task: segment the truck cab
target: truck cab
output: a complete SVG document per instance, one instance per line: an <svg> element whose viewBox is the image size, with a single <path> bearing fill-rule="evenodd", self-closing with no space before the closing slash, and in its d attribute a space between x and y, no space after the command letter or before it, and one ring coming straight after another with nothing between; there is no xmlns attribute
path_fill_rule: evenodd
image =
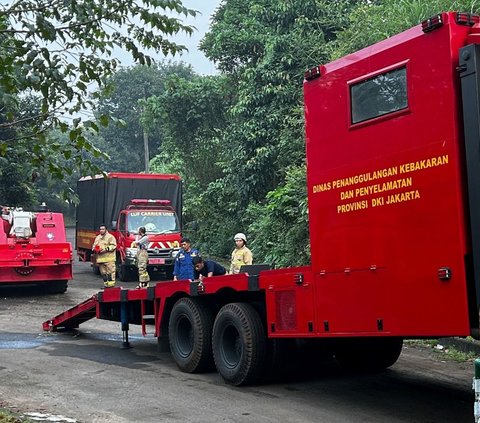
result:
<svg viewBox="0 0 480 423"><path fill-rule="evenodd" d="M134 277L136 272L135 261L137 253L137 248L131 246L138 234L138 228L145 227L149 242L148 247L149 263L148 267L149 273L160 272L166 274L167 278L171 278L175 258L180 248L181 231L179 219L169 200L133 199L126 209L121 211L117 222L113 222L113 226L116 230L112 231L118 242L117 249L121 256L121 261L119 279L126 280Z"/></svg>
<svg viewBox="0 0 480 423"><path fill-rule="evenodd" d="M99 273L92 247L100 225L106 225L117 241L117 279L124 281L133 281L138 279L138 271L135 265L136 250L131 247L139 227L144 226L150 239L149 253L150 263L148 271L161 273L162 278L172 278L173 262L178 249L181 235L182 199L182 179L176 174L151 174L111 172L107 174L81 178L77 184L77 190L80 201L77 208L76 241L77 254L82 262L91 262L94 273Z"/></svg>

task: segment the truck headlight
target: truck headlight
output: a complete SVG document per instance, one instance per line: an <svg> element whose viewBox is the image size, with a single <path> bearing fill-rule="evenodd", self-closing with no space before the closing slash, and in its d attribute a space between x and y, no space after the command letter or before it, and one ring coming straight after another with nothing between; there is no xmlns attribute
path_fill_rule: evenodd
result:
<svg viewBox="0 0 480 423"><path fill-rule="evenodd" d="M175 258L178 254L180 249L172 249L172 253L171 253L173 258Z"/></svg>
<svg viewBox="0 0 480 423"><path fill-rule="evenodd" d="M126 248L125 252L127 257L132 258L136 256L137 250L136 248Z"/></svg>

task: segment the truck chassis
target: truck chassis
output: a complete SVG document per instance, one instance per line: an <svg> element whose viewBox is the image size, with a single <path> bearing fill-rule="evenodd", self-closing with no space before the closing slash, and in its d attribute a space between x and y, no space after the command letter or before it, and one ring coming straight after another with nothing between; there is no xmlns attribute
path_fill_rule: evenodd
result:
<svg viewBox="0 0 480 423"><path fill-rule="evenodd" d="M176 363L181 370L188 373L198 373L216 369L227 383L238 386L255 383L272 374L280 371L295 347L299 336L298 331L281 329L298 323L303 341L318 341L322 336L322 332L316 331L314 321L299 322L296 316L275 316L275 304L268 305L268 291L276 291L272 281L277 278L279 271L262 271L260 275L246 273L209 278L203 282L193 281L175 281L158 283L153 287L142 289L109 288L94 295L89 299L43 323L43 330L50 331L78 328L80 324L93 318L120 322L123 333L123 346L129 346L128 333L130 324L140 325L143 336L147 335L147 328L153 328L153 336L158 337L159 351L170 351ZM321 353L332 352L343 367L350 369L380 370L393 365L400 355L403 339L384 332L354 339L340 336L332 340L323 332L323 343L314 343ZM307 268L292 268L286 276L294 283L300 281L299 289L310 287ZM283 301L282 308L289 300L285 298L277 299L272 301ZM261 286L261 279L268 283ZM285 320L276 322L277 318Z"/></svg>

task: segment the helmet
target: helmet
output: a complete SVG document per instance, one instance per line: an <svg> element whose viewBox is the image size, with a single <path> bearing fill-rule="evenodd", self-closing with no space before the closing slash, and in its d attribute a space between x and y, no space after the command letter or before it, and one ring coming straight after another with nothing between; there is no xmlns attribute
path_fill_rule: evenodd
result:
<svg viewBox="0 0 480 423"><path fill-rule="evenodd" d="M245 234L241 233L237 233L236 235L235 233L234 240L235 240L239 239L245 241L243 242L247 242L247 240Z"/></svg>

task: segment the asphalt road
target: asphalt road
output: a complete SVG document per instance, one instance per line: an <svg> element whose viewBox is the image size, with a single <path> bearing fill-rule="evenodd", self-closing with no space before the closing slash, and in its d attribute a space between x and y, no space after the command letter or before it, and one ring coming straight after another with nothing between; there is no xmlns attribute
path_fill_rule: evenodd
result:
<svg viewBox="0 0 480 423"><path fill-rule="evenodd" d="M92 320L81 325L78 332L50 333L42 331L42 322L93 295L101 286L101 278L94 276L87 264L75 263L74 278L64 295L43 295L37 288L0 289L0 403L24 411L48 413L65 416L78 422L453 422L473 422L473 394L471 387L473 364L444 361L430 349L410 346L405 348L398 362L390 370L374 375L351 375L344 372L331 360L307 362L295 377L259 386L237 388L225 385L217 373L193 375L180 372L168 353L158 353L155 337L142 338L139 327L132 326L130 333L131 349L122 349L119 323ZM123 286L135 287L135 283L127 283Z"/></svg>

